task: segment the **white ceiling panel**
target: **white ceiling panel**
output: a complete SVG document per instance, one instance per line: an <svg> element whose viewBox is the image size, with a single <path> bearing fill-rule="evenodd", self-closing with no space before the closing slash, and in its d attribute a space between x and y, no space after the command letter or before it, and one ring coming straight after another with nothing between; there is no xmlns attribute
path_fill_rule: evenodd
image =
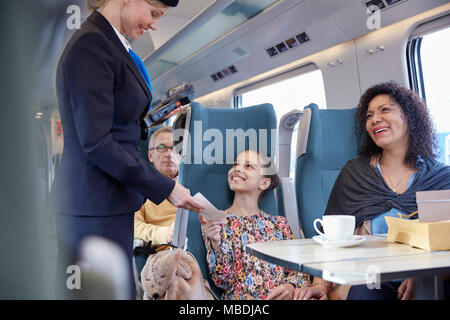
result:
<svg viewBox="0 0 450 320"><path fill-rule="evenodd" d="M154 45L155 50L165 43L169 39L185 26L190 21L215 1L213 0L180 0L178 6L174 8L170 8L167 15L160 20L157 31L149 31ZM151 54L148 51L146 55Z"/></svg>
<svg viewBox="0 0 450 320"><path fill-rule="evenodd" d="M368 16L362 0L284 0L277 5L255 17L229 34L214 42L189 58L176 65L172 69L153 80L156 94L165 92L171 85L175 85L181 81L197 82L202 80L202 84L198 89L198 94L203 94L223 88L231 84L292 62L320 51L350 40L355 39L371 32L366 24ZM447 0L435 0L431 1L417 0L405 0L407 1L381 11L381 28L448 2ZM312 41L281 54L275 58L271 58L266 54L266 49L290 38L305 30ZM211 80L211 74L228 67L231 63L235 64L239 72L216 83ZM249 53L243 57L238 57L232 52L237 46Z"/></svg>
<svg viewBox="0 0 450 320"><path fill-rule="evenodd" d="M216 0L180 0L178 6L170 9L168 15L181 17L191 19L193 18L199 13L215 1Z"/></svg>

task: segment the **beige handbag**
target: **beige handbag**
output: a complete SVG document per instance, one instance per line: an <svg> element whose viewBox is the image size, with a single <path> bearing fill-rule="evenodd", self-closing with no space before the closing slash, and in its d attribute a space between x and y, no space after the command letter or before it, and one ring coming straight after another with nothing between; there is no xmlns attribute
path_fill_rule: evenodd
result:
<svg viewBox="0 0 450 320"><path fill-rule="evenodd" d="M145 265L141 273L141 280L144 290L144 300L152 300L156 299L169 300L214 300L215 297L211 290L207 281L203 279L201 270L195 258L192 254L181 249L174 250L165 250L149 256Z"/></svg>
<svg viewBox="0 0 450 320"><path fill-rule="evenodd" d="M415 247L424 249L428 251L435 251L450 250L450 220L430 222L423 222L418 219L411 220L403 219L401 218L409 218L417 213L417 211L409 215L404 216L399 213L399 218L385 216L385 218L388 228L387 241L404 243Z"/></svg>

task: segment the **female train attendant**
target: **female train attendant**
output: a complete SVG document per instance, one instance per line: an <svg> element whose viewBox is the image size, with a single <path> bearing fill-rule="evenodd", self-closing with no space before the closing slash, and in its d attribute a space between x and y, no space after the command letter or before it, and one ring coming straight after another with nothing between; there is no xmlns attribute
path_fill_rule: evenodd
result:
<svg viewBox="0 0 450 320"><path fill-rule="evenodd" d="M87 6L93 12L68 43L60 59L57 71L56 85L64 135L64 152L51 195L55 201L56 224L61 255L60 267L64 273L68 265L74 264L78 247L85 236L96 235L113 241L123 248L131 265L134 212L140 208L146 197L157 204L167 198L173 205L196 211L203 209L203 205L191 197L187 189L161 174L150 164L141 159L138 145L141 135L140 120L147 112L152 100L149 77L141 60L132 50L123 34L135 39L149 29L156 30L160 18L166 14L169 8L177 5L179 0L87 0ZM130 283L133 288L130 274Z"/></svg>

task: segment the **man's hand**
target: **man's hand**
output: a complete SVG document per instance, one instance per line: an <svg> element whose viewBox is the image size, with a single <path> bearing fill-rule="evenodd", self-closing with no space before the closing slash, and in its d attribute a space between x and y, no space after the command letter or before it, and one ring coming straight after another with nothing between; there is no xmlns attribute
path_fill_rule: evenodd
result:
<svg viewBox="0 0 450 320"><path fill-rule="evenodd" d="M397 295L398 300L410 300L414 299L415 284L415 280L414 278L410 278L403 281L398 289L398 297Z"/></svg>

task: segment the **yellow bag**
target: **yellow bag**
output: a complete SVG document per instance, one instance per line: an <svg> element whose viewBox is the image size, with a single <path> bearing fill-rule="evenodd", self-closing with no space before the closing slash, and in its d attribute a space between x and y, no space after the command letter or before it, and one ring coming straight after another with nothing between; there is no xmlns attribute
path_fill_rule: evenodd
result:
<svg viewBox="0 0 450 320"><path fill-rule="evenodd" d="M388 228L387 240L393 242L398 242L407 244L430 251L450 250L450 220L435 222L421 222L417 220L408 220L400 218L385 216L385 218Z"/></svg>

